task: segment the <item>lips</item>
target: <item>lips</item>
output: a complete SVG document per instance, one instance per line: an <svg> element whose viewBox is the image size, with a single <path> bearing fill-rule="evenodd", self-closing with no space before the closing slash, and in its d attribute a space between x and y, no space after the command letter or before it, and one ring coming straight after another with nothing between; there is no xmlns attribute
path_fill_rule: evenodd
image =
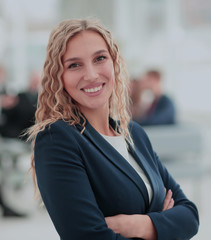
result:
<svg viewBox="0 0 211 240"><path fill-rule="evenodd" d="M102 84L101 86L93 88L84 89L84 91L90 93L90 92L93 93L99 91L101 88L102 90Z"/></svg>
<svg viewBox="0 0 211 240"><path fill-rule="evenodd" d="M104 83L102 84L101 82L100 85L98 84L86 86L87 87L82 88L83 91L87 93L95 93L99 91L103 88Z"/></svg>

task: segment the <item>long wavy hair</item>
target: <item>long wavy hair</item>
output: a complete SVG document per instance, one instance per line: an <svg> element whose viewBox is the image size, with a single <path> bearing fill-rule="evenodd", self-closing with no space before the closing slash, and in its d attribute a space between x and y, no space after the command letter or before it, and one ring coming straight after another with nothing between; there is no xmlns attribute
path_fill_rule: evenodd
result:
<svg viewBox="0 0 211 240"><path fill-rule="evenodd" d="M35 116L35 123L28 131L28 140L32 141L33 150L36 137L39 132L45 129L45 127L60 119L67 121L70 125L81 124L84 130L85 126L86 120L80 111L76 103L66 91L62 79L63 70L62 58L66 51L67 43L77 34L79 34L83 31L90 30L98 33L105 40L110 54L113 61L115 77L113 92L110 98L109 111L110 116L118 121L118 129L120 133L128 142L133 143L128 129L128 125L130 118L129 109L128 86L129 77L126 68L125 63L116 44L113 39L111 33L102 26L98 20L94 19L87 19L83 20L77 19L64 20L56 27L52 30L47 47L46 59L44 63L43 72L41 82L41 90L38 99L38 104ZM31 158L31 167L33 180L35 187L36 192L37 190L37 186L34 161L34 152ZM81 123L81 119L83 119L83 123Z"/></svg>

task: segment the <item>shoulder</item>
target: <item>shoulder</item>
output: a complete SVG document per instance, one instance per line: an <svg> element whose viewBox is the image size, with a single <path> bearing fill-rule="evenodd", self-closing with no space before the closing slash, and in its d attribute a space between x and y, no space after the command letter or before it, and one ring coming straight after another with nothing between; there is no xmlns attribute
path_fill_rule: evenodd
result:
<svg viewBox="0 0 211 240"><path fill-rule="evenodd" d="M136 136L138 135L140 137L147 137L146 133L140 124L134 121L130 121L129 126L129 130L132 136Z"/></svg>
<svg viewBox="0 0 211 240"><path fill-rule="evenodd" d="M173 105L173 101L172 100L169 96L165 95L162 95L159 101L161 104L168 104Z"/></svg>
<svg viewBox="0 0 211 240"><path fill-rule="evenodd" d="M62 120L59 120L55 122L46 126L43 130L39 132L36 138L36 142L39 142L44 140L52 142L65 141L72 141L74 140L76 135L80 134L80 133L75 126L69 124L69 123Z"/></svg>
<svg viewBox="0 0 211 240"><path fill-rule="evenodd" d="M42 159L43 163L47 161L52 158L53 159L54 159L59 156L60 159L64 159L64 160L70 157L72 158L70 159L77 158L78 160L78 155L79 157L82 150L81 144L82 146L84 141L83 136L77 128L64 121L60 120L57 121L47 126L46 126L44 130L39 132L35 140L34 150L35 162L38 167L37 163L40 162L39 159Z"/></svg>
<svg viewBox="0 0 211 240"><path fill-rule="evenodd" d="M142 127L141 125L136 122L132 121L130 121L129 126L129 130L131 134L131 136L133 140L135 145L140 143L145 145L146 146L151 147L151 144L149 139L148 136L145 131Z"/></svg>
<svg viewBox="0 0 211 240"><path fill-rule="evenodd" d="M137 123L133 121L131 121L129 125L129 130L131 134L132 139L134 144L134 149L139 151L143 155L144 155L147 160L150 161L150 159L155 159L154 151L151 143L149 138L147 134L140 124Z"/></svg>

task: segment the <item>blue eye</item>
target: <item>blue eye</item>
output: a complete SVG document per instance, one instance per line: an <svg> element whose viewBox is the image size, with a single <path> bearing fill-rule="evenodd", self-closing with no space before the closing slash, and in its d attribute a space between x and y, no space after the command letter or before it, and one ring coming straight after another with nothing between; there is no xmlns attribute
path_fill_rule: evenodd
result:
<svg viewBox="0 0 211 240"><path fill-rule="evenodd" d="M73 63L68 66L69 69L74 68L76 68L80 66L78 63Z"/></svg>
<svg viewBox="0 0 211 240"><path fill-rule="evenodd" d="M102 60L106 59L106 56L100 56L96 58L95 62L104 61Z"/></svg>

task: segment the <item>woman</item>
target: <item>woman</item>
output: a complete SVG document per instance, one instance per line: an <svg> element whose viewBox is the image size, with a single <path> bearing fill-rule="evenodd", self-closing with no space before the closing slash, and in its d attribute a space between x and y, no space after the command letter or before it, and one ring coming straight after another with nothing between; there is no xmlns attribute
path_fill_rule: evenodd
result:
<svg viewBox="0 0 211 240"><path fill-rule="evenodd" d="M128 239L137 238L154 240L189 239L197 232L199 223L197 210L194 204L187 199L178 185L164 167L153 150L147 136L141 127L134 123L129 123L127 88L128 78L124 63L117 46L114 42L110 33L95 20L66 20L59 24L51 33L47 49L47 53L42 80L42 89L39 97L36 115L36 123L30 130L30 138L34 140L34 152L31 165L42 199L62 240L73 240L86 239L95 240Z"/></svg>

